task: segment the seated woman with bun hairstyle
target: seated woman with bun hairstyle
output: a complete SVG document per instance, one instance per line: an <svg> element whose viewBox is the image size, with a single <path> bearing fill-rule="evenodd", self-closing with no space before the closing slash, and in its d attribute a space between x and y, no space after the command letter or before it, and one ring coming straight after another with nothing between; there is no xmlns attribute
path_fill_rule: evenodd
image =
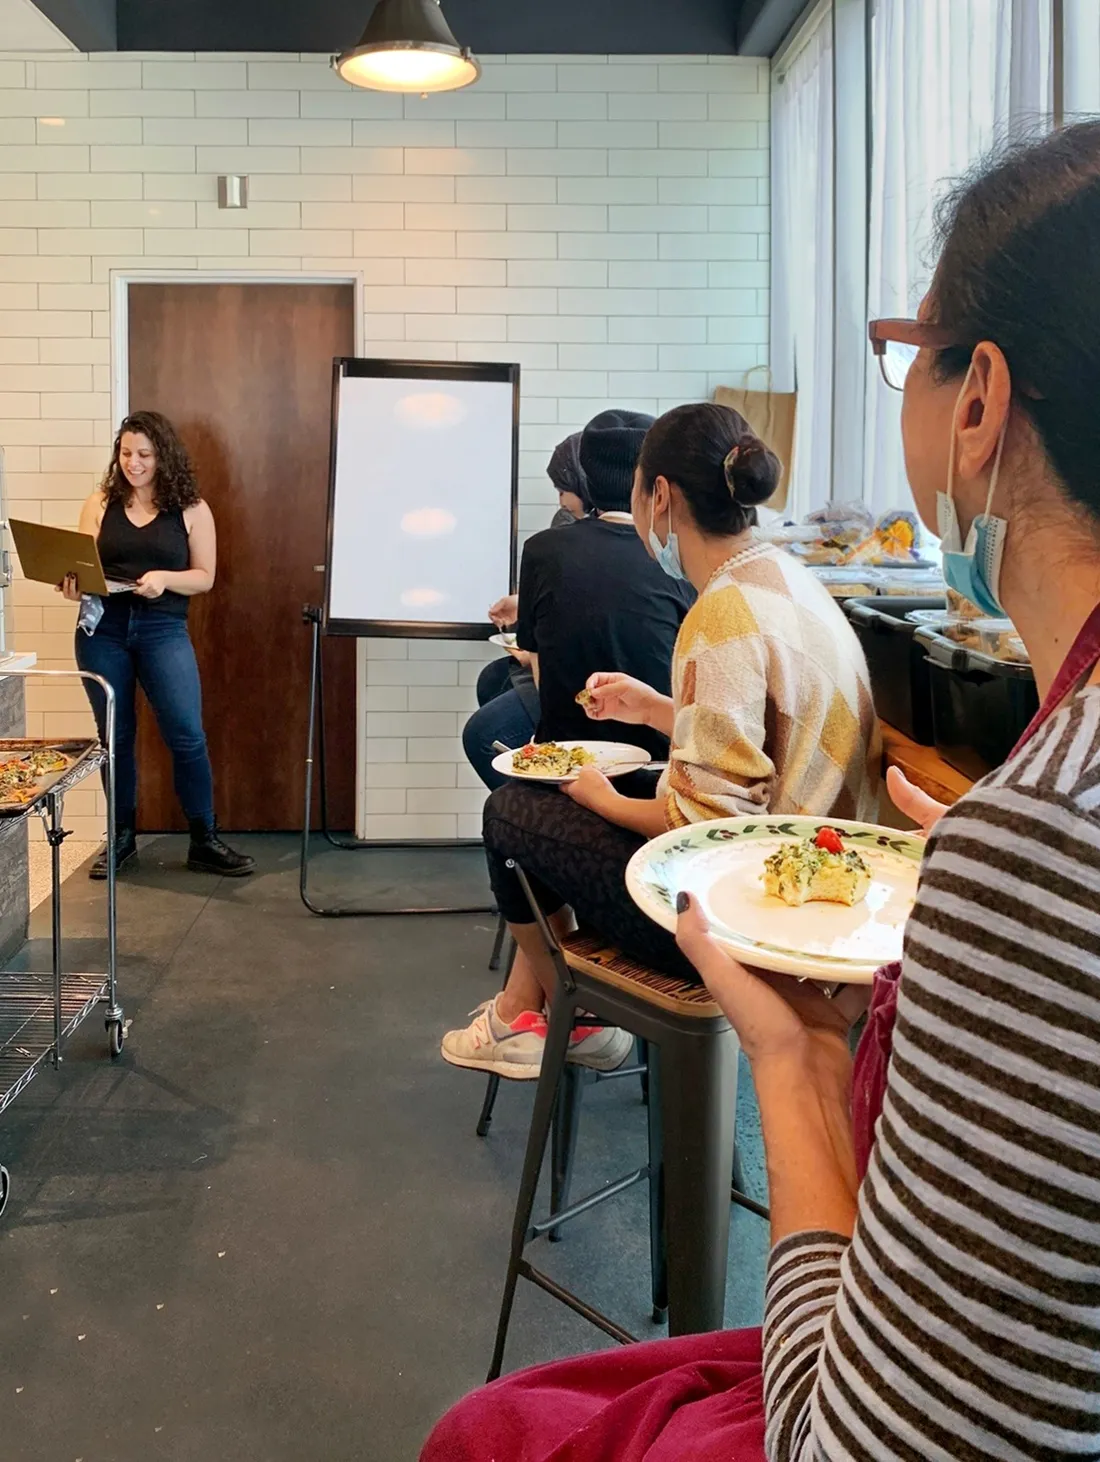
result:
<svg viewBox="0 0 1100 1462"><path fill-rule="evenodd" d="M592 766L562 790L513 781L495 791L485 804L484 837L494 893L520 948L505 990L479 1008L470 1026L445 1035L441 1054L453 1064L526 1080L538 1078L546 1032L544 1010L555 989L554 968L509 859L522 867L557 932L566 933L579 921L633 957L670 974L699 978L672 938L637 909L625 888L624 869L639 845L665 830L708 819L765 812L873 820L876 811L879 758L878 732L862 649L837 604L806 567L753 535L757 507L775 492L781 465L738 413L722 405L703 403L677 407L652 424L641 448L630 504L635 530L666 574L689 581L699 595L680 627L673 655L671 697L621 672L595 673L587 679L589 717L642 726L671 737L670 763L651 798L628 797ZM613 1069L629 1055L632 1038L612 1028L578 1031L569 1059L600 1069Z"/></svg>

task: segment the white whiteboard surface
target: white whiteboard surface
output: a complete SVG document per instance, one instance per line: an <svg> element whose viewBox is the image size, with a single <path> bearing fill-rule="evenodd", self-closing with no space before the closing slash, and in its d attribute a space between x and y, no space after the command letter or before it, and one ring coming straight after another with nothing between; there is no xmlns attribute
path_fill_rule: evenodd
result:
<svg viewBox="0 0 1100 1462"><path fill-rule="evenodd" d="M393 362L380 375L340 374L337 378L336 435L329 550L328 622L487 626L487 607L509 589L514 550L514 449L516 388L514 379L447 378L445 366L435 379L418 366L416 375L400 376L401 363Z"/></svg>

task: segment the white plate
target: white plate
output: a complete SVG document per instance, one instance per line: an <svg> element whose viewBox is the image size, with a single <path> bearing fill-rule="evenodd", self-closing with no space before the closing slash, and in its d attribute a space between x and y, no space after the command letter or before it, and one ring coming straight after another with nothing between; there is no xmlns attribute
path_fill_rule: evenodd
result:
<svg viewBox="0 0 1100 1462"><path fill-rule="evenodd" d="M686 890L698 899L717 939L745 963L782 973L829 982L870 983L877 968L901 957L903 932L915 897L924 841L919 837L884 827L848 821L757 816L715 820L669 831L643 846L631 859L626 874L628 892L641 909L665 929L676 930L676 894ZM865 899L853 906L813 901L796 908L763 893L763 860L784 843L814 836L823 825L837 829L849 849L860 852L872 871L872 885Z"/></svg>
<svg viewBox="0 0 1100 1462"><path fill-rule="evenodd" d="M492 635L488 639L488 643L514 654L518 652L517 639L516 634L502 632Z"/></svg>
<svg viewBox="0 0 1100 1462"><path fill-rule="evenodd" d="M593 765L610 777L622 776L647 765L651 759L650 753L641 748L621 743L594 741L562 740L556 744L568 749L580 747L591 753L595 758ZM499 773L521 781L554 784L562 784L576 780L577 772L564 776L550 776L533 773L522 773L514 771L512 763L513 751L500 753L493 759L492 768Z"/></svg>

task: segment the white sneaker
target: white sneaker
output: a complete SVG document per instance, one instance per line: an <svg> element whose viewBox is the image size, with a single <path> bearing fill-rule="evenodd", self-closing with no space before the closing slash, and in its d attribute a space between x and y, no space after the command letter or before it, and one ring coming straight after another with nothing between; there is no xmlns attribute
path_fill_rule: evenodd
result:
<svg viewBox="0 0 1100 1462"><path fill-rule="evenodd" d="M628 1059L634 1047L634 1036L620 1028L609 1026L579 1026L572 1033L567 1058L568 1062L604 1072L616 1070Z"/></svg>
<svg viewBox="0 0 1100 1462"><path fill-rule="evenodd" d="M441 1045L441 1055L452 1065L494 1073L502 1077L518 1080L535 1080L539 1077L547 1030L546 1020L541 1012L525 1011L508 1025L497 1016L497 996L478 1007L469 1026L464 1029L451 1031L444 1036Z"/></svg>

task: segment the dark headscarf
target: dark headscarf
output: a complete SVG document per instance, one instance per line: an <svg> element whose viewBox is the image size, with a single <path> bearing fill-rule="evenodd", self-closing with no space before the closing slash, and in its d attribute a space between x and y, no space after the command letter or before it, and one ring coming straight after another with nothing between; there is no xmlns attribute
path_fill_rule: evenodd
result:
<svg viewBox="0 0 1100 1462"><path fill-rule="evenodd" d="M579 497L587 514L593 508L589 494L586 476L580 464L580 446L582 433L574 433L556 446L547 467L547 473L557 492L571 492Z"/></svg>

